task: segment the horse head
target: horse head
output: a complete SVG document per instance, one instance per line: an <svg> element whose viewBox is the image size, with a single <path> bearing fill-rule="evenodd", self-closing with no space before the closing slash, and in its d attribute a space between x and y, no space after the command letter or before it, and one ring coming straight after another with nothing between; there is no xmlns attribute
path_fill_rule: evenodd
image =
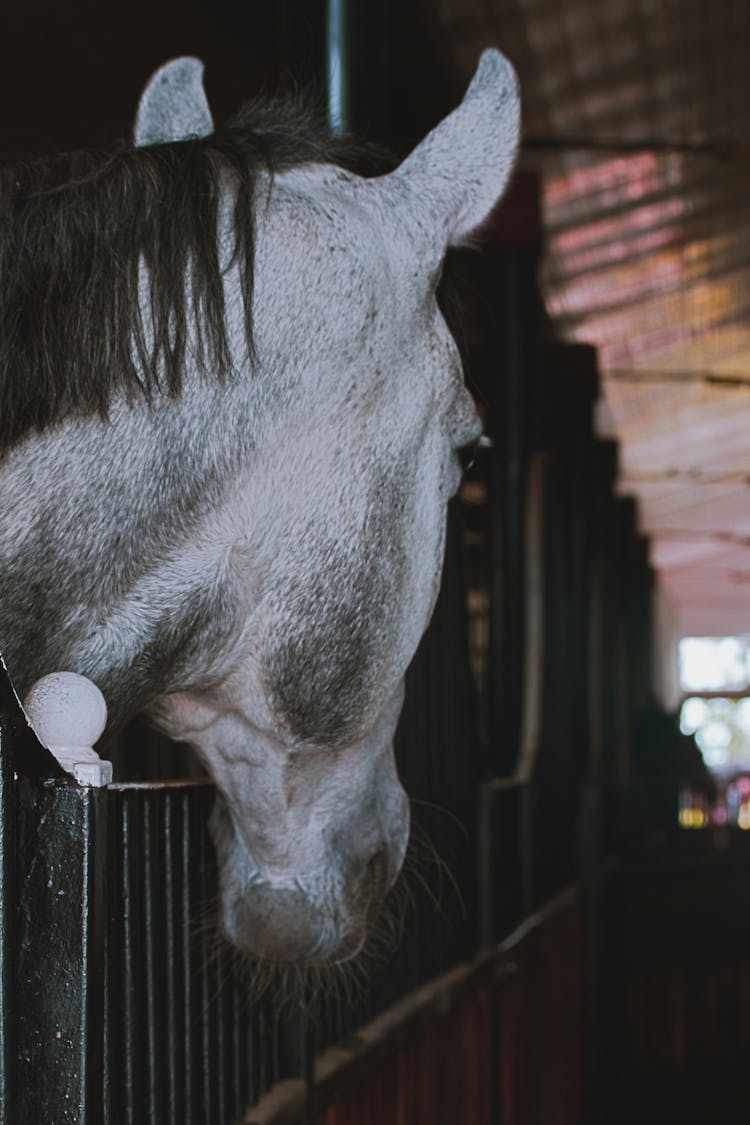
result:
<svg viewBox="0 0 750 1125"><path fill-rule="evenodd" d="M151 516L149 562L138 562L138 543L120 544L131 562L126 590L89 610L76 607L74 639L56 662L97 679L110 702L135 681L148 643L164 654L149 664L140 700L155 726L194 747L217 784L218 798L211 825L219 856L224 930L239 950L279 963L346 960L361 948L370 922L403 863L409 828L409 805L399 782L392 747L407 669L432 612L442 565L447 503L460 481L458 450L479 437L480 424L462 375L457 349L438 308L436 290L446 249L469 238L499 200L512 169L518 139L518 95L513 69L497 51L486 51L462 103L391 173L367 179L321 161L260 175L254 193L252 348L238 294L240 264L231 252L232 206L219 207L224 307L235 375L217 384L188 369L177 399L113 402L107 418L69 424L100 428L114 465L121 447L142 466L141 487L167 497L190 532L161 538ZM136 122L136 144L154 146L205 136L212 127L197 60L178 60L159 71L145 91ZM221 188L229 201L235 188L229 173Z"/></svg>

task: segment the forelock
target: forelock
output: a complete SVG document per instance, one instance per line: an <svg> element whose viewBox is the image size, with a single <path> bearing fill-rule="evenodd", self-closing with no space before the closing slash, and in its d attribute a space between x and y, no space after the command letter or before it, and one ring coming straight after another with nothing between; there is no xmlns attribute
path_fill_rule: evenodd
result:
<svg viewBox="0 0 750 1125"><path fill-rule="evenodd" d="M236 358L230 353L225 322L224 277L228 262L221 260L217 239L221 202L228 185L234 197L232 260L238 267L248 359L253 352L254 198L257 176L315 162L337 163L363 173L383 170L386 158L371 148L329 137L323 114L309 99L249 102L225 126L208 137L138 148L124 143L104 152L81 152L4 165L0 173L0 455L31 431L39 431L69 415L105 415L115 393L144 397L179 394L186 365L191 362L212 377L230 378Z"/></svg>

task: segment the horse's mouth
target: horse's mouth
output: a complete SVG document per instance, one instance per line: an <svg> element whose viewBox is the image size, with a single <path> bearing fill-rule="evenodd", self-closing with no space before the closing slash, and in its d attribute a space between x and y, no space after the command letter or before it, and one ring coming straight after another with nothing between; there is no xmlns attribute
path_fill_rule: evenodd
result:
<svg viewBox="0 0 750 1125"><path fill-rule="evenodd" d="M365 946L372 926L381 908L387 888L386 866L374 864L377 880L345 899L316 898L298 886L274 887L270 884L255 884L242 895L223 903L222 927L229 942L251 960L279 967L318 967L342 964L355 958Z"/></svg>

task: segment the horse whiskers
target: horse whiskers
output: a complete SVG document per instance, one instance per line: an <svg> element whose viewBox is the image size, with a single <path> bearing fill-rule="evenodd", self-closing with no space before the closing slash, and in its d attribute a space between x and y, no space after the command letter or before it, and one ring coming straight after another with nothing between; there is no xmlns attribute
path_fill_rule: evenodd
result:
<svg viewBox="0 0 750 1125"><path fill-rule="evenodd" d="M468 831L465 823L454 813L442 805L419 798L411 797L410 804L414 807L426 809L432 813L436 813L450 821L453 826L457 829L464 839L468 839ZM427 838L427 843L430 843L429 838Z"/></svg>
<svg viewBox="0 0 750 1125"><path fill-rule="evenodd" d="M447 913L444 894L446 887L451 890L462 916L466 916L466 908L460 888L450 864L439 854L426 831L417 823L413 827L399 883L403 880L411 880L423 890L440 916L447 919ZM436 876L437 886L433 887L433 879L429 876Z"/></svg>
<svg viewBox="0 0 750 1125"><path fill-rule="evenodd" d="M216 973L220 978L217 995L230 978L234 978L241 986L248 1002L257 1006L269 997L281 1014L289 1004L297 1005L309 993L318 989L310 987L315 975L311 966L306 970L298 966L281 966L262 960L250 960L225 937L220 922L219 897L202 904L191 920L191 939L200 960L204 972Z"/></svg>
<svg viewBox="0 0 750 1125"><path fill-rule="evenodd" d="M211 990L217 997L232 979L240 987L246 1001L254 1007L269 1004L276 1018L301 1017L313 1028L325 1021L326 1010L338 1012L335 1022L341 1024L341 1013L363 1006L368 994L371 980L389 961L402 940L410 915L419 916L425 897L442 919L449 922L451 897L464 910L462 897L450 866L437 851L423 826L416 823L413 827L401 874L388 894L361 950L353 958L334 964L318 963L281 965L265 959L249 960L226 939L221 928L220 900L218 896L205 900L196 910L191 923L191 935L204 972L211 973Z"/></svg>
<svg viewBox="0 0 750 1125"><path fill-rule="evenodd" d="M332 1004L351 1007L366 995L366 984L369 977L366 971L350 963L335 965L292 965L280 966L267 962L249 962L249 974L246 987L249 999L256 1005L266 997L272 1004L275 1016L281 1019L288 1015L299 1015L313 1023L319 1022L321 1006Z"/></svg>
<svg viewBox="0 0 750 1125"><path fill-rule="evenodd" d="M207 937L215 937L220 931L220 900L218 896L213 896L200 904L191 915L190 924L191 935L196 939Z"/></svg>

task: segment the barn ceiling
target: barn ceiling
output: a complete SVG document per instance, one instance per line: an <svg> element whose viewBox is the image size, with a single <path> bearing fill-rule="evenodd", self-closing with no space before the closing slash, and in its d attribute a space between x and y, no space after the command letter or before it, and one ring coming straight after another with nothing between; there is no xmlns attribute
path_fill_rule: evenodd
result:
<svg viewBox="0 0 750 1125"><path fill-rule="evenodd" d="M750 633L750 4L745 0L591 0L439 0L440 17L464 79L471 75L480 48L497 44L511 57L521 77L524 111L524 163L541 171L546 237L542 279L548 309L563 338L598 345L603 382L599 429L617 435L621 444L621 491L639 496L641 525L652 539L652 560L664 591L677 608L681 634Z"/></svg>

